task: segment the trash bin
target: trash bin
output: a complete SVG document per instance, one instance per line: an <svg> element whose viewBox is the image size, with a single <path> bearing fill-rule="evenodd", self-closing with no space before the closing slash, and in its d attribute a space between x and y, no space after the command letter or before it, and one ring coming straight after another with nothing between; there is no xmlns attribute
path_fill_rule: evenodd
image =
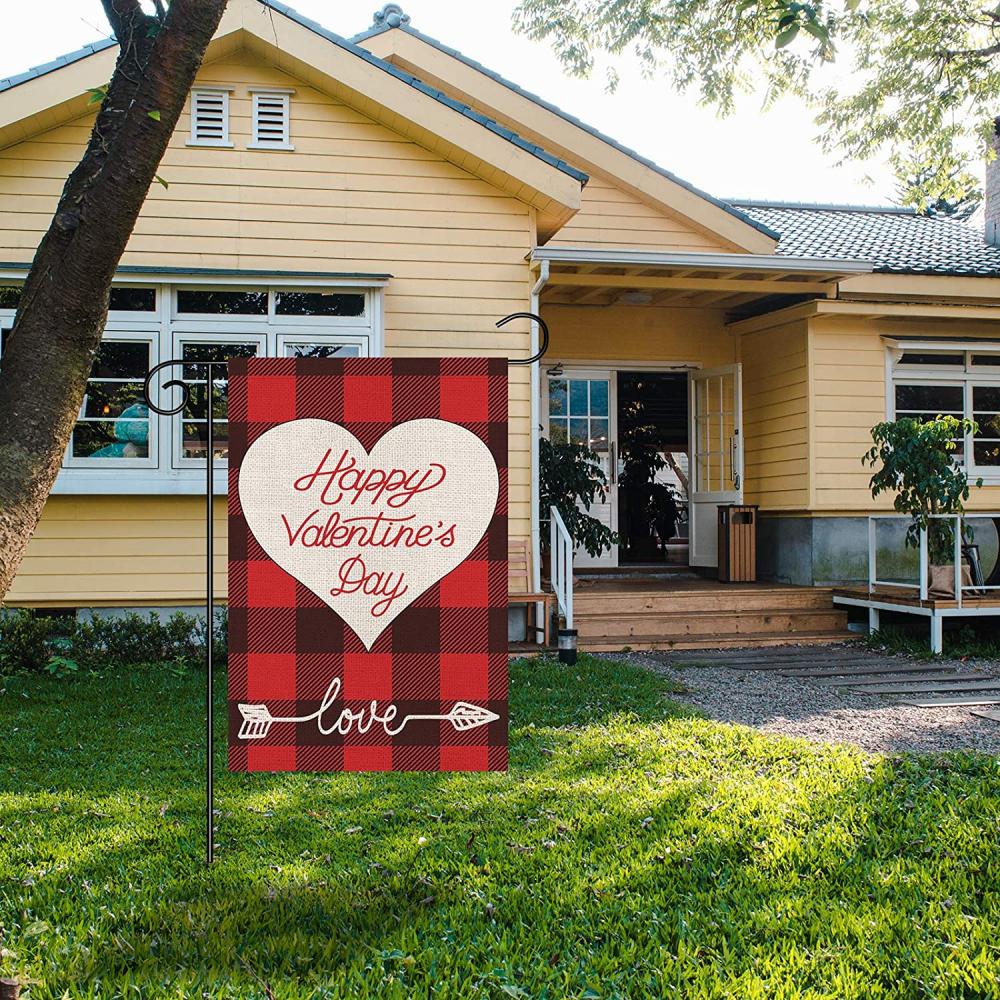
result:
<svg viewBox="0 0 1000 1000"><path fill-rule="evenodd" d="M730 504L718 506L718 569L720 582L755 582L757 577L756 555L757 541L757 522L758 506Z"/></svg>

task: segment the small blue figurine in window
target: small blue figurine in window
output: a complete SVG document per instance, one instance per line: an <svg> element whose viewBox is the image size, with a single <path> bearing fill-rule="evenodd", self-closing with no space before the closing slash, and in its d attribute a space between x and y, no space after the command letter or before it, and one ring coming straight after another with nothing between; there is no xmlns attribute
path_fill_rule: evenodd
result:
<svg viewBox="0 0 1000 1000"><path fill-rule="evenodd" d="M148 453L149 411L145 403L137 402L126 408L114 422L115 442L101 448L91 454L91 458L147 458Z"/></svg>

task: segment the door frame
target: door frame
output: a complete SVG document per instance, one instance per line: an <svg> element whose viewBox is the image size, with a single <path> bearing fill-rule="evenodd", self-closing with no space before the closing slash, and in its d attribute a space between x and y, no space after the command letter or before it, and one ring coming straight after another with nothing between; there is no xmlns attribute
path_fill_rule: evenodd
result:
<svg viewBox="0 0 1000 1000"><path fill-rule="evenodd" d="M541 432L547 438L549 434L548 383L554 377L609 377L609 447L613 445L613 455L618 456L619 450L617 410L611 415L612 401L617 408L617 376L620 371L655 372L686 372L689 376L687 387L689 414L691 405L690 374L703 371L701 363L693 361L657 361L551 358L547 357L540 385L539 411ZM581 562L579 551L574 557L574 568L617 568L619 564L618 549L616 545L595 560L583 553ZM612 515L612 531L618 528L617 469L613 469L613 475L609 484L609 499ZM562 368L561 376L551 374L556 368ZM691 430L689 425L689 450L691 446Z"/></svg>
<svg viewBox="0 0 1000 1000"><path fill-rule="evenodd" d="M716 511L721 504L742 503L744 494L744 445L742 395L742 362L691 371L688 378L690 487L689 492L689 565L700 567L709 567L718 565L717 543L714 552L703 552L698 549L699 529L698 518L710 509ZM695 379L730 375L734 376L733 397L733 432L729 442L734 489L700 491L696 488L699 476L696 435L697 431L696 394L693 389ZM710 528L710 538L717 540Z"/></svg>

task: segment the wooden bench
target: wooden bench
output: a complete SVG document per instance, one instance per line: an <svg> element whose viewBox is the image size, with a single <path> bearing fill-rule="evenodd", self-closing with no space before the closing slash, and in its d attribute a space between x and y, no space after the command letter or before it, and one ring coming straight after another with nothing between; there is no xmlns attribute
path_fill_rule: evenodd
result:
<svg viewBox="0 0 1000 1000"><path fill-rule="evenodd" d="M542 633L545 646L550 646L550 626L551 614L550 609L555 600L555 594L543 592L535 592L532 588L532 571L529 540L525 538L517 538L509 541L508 552L508 605L524 604L528 605L528 635ZM536 620L537 608L538 603L544 604L544 616L543 627L539 627Z"/></svg>

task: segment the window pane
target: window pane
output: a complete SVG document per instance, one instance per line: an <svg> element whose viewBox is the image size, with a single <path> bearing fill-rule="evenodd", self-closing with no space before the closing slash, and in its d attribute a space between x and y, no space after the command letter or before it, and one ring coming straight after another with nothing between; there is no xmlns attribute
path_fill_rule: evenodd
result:
<svg viewBox="0 0 1000 1000"><path fill-rule="evenodd" d="M365 315L365 298L364 294L287 291L278 291L276 295L275 311L279 315L340 317L357 317Z"/></svg>
<svg viewBox="0 0 1000 1000"><path fill-rule="evenodd" d="M606 416L608 413L608 382L603 380L593 380L590 384L590 402L591 414L594 416Z"/></svg>
<svg viewBox="0 0 1000 1000"><path fill-rule="evenodd" d="M1000 386L973 386L973 407L974 411L1000 411Z"/></svg>
<svg viewBox="0 0 1000 1000"><path fill-rule="evenodd" d="M134 404L124 410L121 420L80 420L74 429L71 441L71 455L75 458L114 459L148 457L148 437L149 431L148 410L144 404Z"/></svg>
<svg viewBox="0 0 1000 1000"><path fill-rule="evenodd" d="M179 313L191 313L221 315L267 315L268 293L265 291L201 290L182 290L177 293L177 307Z"/></svg>
<svg viewBox="0 0 1000 1000"><path fill-rule="evenodd" d="M89 381L82 409L82 417L113 418L120 417L127 409L138 404L145 406L142 382L101 382Z"/></svg>
<svg viewBox="0 0 1000 1000"><path fill-rule="evenodd" d="M1000 438L1000 414L976 414L975 419L978 426L978 430L975 436L978 438Z"/></svg>
<svg viewBox="0 0 1000 1000"><path fill-rule="evenodd" d="M183 457L190 459L205 459L207 455L207 421L186 421L183 425ZM213 421L213 454L216 459L225 460L228 456L228 423L224 421Z"/></svg>
<svg viewBox="0 0 1000 1000"><path fill-rule="evenodd" d="M232 358L249 358L257 355L257 343L194 343L188 342L183 345L183 360L188 361L227 361ZM208 371L207 366L196 364L185 364L183 370L185 379L206 379ZM216 370L214 374L216 382L226 382L223 370Z"/></svg>
<svg viewBox="0 0 1000 1000"><path fill-rule="evenodd" d="M912 352L906 352L902 356L898 364L905 365L930 366L955 366L964 367L965 362L964 354L960 353Z"/></svg>
<svg viewBox="0 0 1000 1000"><path fill-rule="evenodd" d="M591 428L590 449L596 452L606 452L609 448L609 427L607 419L595 419L591 421Z"/></svg>
<svg viewBox="0 0 1000 1000"><path fill-rule="evenodd" d="M974 464L978 466L1000 466L1000 440L984 441L976 439L973 445L974 451Z"/></svg>
<svg viewBox="0 0 1000 1000"><path fill-rule="evenodd" d="M549 382L549 415L564 415L568 413L567 402L567 384L566 380L560 379L551 379Z"/></svg>
<svg viewBox="0 0 1000 1000"><path fill-rule="evenodd" d="M135 288L125 287L111 288L109 309L113 311L152 312L156 311L156 290L152 288Z"/></svg>
<svg viewBox="0 0 1000 1000"><path fill-rule="evenodd" d="M570 441L575 444L589 445L589 436L588 419L583 419L572 419L569 421Z"/></svg>
<svg viewBox="0 0 1000 1000"><path fill-rule="evenodd" d="M983 367L1000 367L1000 353L995 354L974 354L972 357L972 365Z"/></svg>
<svg viewBox="0 0 1000 1000"><path fill-rule="evenodd" d="M916 411L923 413L962 415L964 411L963 390L962 386L910 385L896 385L895 391L897 411ZM901 415L912 415L907 412Z"/></svg>
<svg viewBox="0 0 1000 1000"><path fill-rule="evenodd" d="M570 380L569 385L569 411L572 416L586 416L588 412L588 382L584 380Z"/></svg>
<svg viewBox="0 0 1000 1000"><path fill-rule="evenodd" d="M22 290L20 286L0 286L0 308L5 309L16 309L19 304Z"/></svg>
<svg viewBox="0 0 1000 1000"><path fill-rule="evenodd" d="M361 352L359 346L355 344L290 344L286 342L284 346L285 357L306 358L361 357Z"/></svg>
<svg viewBox="0 0 1000 1000"><path fill-rule="evenodd" d="M133 342L103 341L97 351L91 373L91 378L112 379L144 379L147 372L149 359L149 348L147 343Z"/></svg>
<svg viewBox="0 0 1000 1000"><path fill-rule="evenodd" d="M554 418L550 420L550 439L553 444L565 444L568 440L568 422L564 419Z"/></svg>

